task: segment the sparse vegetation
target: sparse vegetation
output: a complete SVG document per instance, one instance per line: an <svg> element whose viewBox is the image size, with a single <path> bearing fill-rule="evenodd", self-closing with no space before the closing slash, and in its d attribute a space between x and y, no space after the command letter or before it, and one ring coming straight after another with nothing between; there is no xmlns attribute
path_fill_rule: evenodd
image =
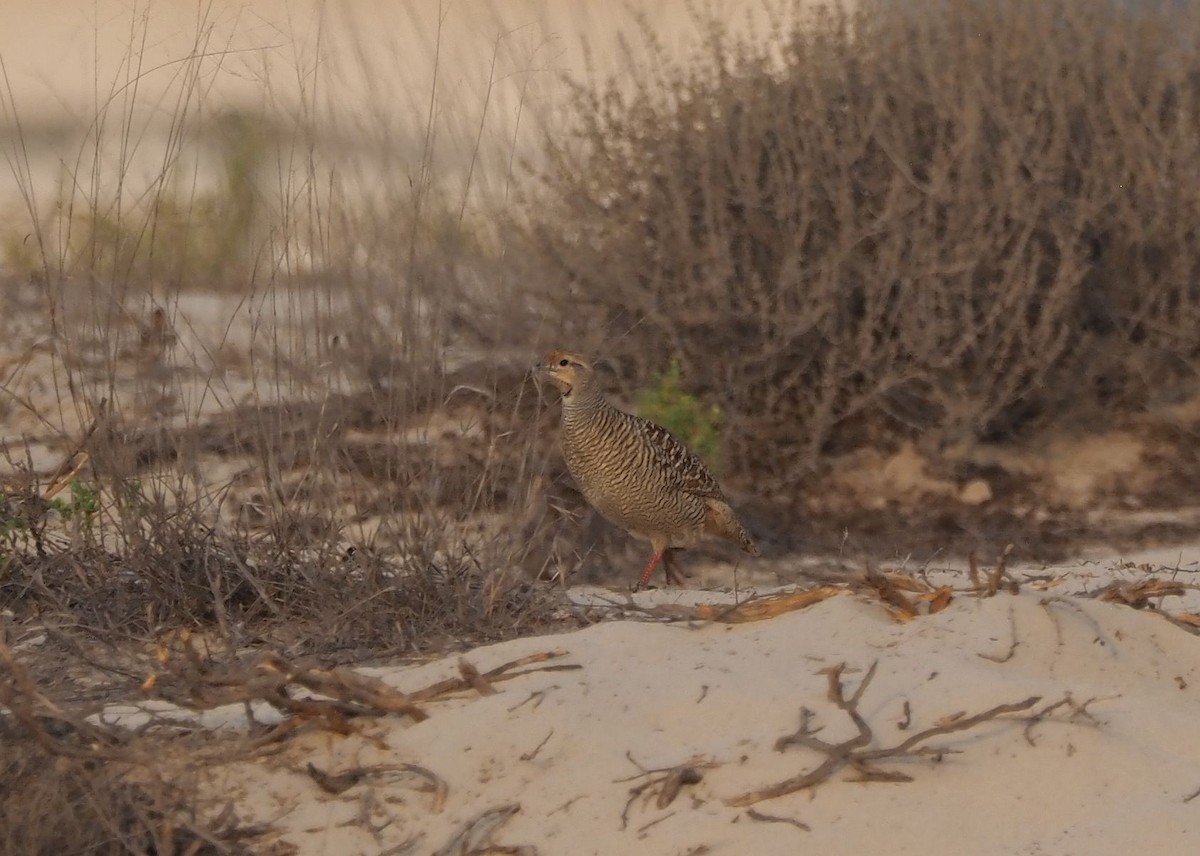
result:
<svg viewBox="0 0 1200 856"><path fill-rule="evenodd" d="M647 60L634 87L622 79L575 92L575 133L554 138L534 226L548 310L569 337L600 339L628 381L674 358L706 402L724 395L730 465L760 486L792 494L827 455L918 437L928 448L1010 439L1063 423L1098 425L1148 406L1195 394L1200 297L1196 275L1200 140L1200 66L1195 55L1200 16L1175 4L1088 2L991 3L973 0L897 3L884 0L778 19L772 30L740 36L707 19L703 49L678 61L646 32Z"/></svg>
<svg viewBox="0 0 1200 856"><path fill-rule="evenodd" d="M647 61L617 80L575 87L568 134L554 131L532 182L513 170L511 140L499 141L504 176L484 174L483 131L494 83L453 143L466 151L465 165L445 163L439 83L413 116L329 113L303 71L294 84L263 78L263 110L228 111L208 102L208 83L230 61L201 14L192 51L170 67L169 132L142 187L131 164L153 144L143 110L138 58L106 94L56 189L32 185L26 131L2 91L9 161L27 210L1 240L11 324L23 324L0 362L6 479L0 491L0 622L47 637L23 656L46 677L65 662L138 686L127 657L180 628L205 634L218 660L265 643L327 664L429 653L567 623L545 578L602 560L614 544L570 520L582 504L564 479L525 367L541 343L599 352L615 367L623 401L670 430L728 476L786 509L831 456L916 441L927 451L1031 437L1060 425L1104 426L1200 394L1200 232L1200 15L1189 8L1083 0L870 2L772 18L767 30L740 34L702 17L698 52L676 59L646 30ZM9 774L31 794L57 792L36 822L0 842L32 853L112 844L111 850L238 852L198 818L172 828L188 800L173 790L154 801L149 779L116 775L98 760L34 746L41 734L0 715L0 742L22 745ZM1198 427L1181 419L1157 450L1194 446ZM503 186L504 209L475 212L478 185ZM921 507L935 539L964 528ZM374 87L384 74L363 54L355 73ZM237 296L214 315L195 309L215 293ZM13 663L0 670L0 692L19 679ZM323 148L323 126L342 134Z"/></svg>

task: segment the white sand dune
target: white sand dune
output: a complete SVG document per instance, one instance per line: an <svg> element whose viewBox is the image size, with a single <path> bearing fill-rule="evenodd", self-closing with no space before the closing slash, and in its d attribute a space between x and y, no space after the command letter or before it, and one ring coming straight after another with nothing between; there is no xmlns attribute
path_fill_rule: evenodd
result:
<svg viewBox="0 0 1200 856"><path fill-rule="evenodd" d="M241 816L275 821L284 839L306 854L463 853L485 844L533 847L539 854L763 854L793 852L832 854L1195 854L1200 846L1200 776L1200 639L1154 612L1069 594L1106 577L1145 578L1137 568L1091 566L1042 572L1068 575L1051 588L983 598L960 594L943 611L900 623L875 599L848 594L766 620L740 624L608 620L569 634L516 640L471 651L465 658L482 671L536 652L558 650L572 670L531 672L496 684L496 695L465 694L426 706L431 718L417 724L403 718L371 720L352 736L313 733L296 738L279 757L224 769L217 787L237 801ZM775 741L797 729L801 706L811 709L821 739L836 743L855 734L849 718L828 700L826 668L845 662L844 686L852 693L874 661L878 670L858 705L878 747L889 747L955 713L970 715L1037 695L1035 714L1070 696L1037 722L1015 713L928 741L944 755L878 762L878 768L910 775L909 783L860 782L845 768L814 789L744 806L731 805L739 796L817 767L824 756L798 745L776 752ZM444 807L402 775L378 775L335 796L320 790L304 769L309 762L332 774L374 765L416 764L433 772L447 785ZM408 692L458 673L457 656L417 667L369 670ZM645 770L691 766L703 777L660 807L658 784L631 801L631 789L666 775L638 776ZM642 607L677 601L677 591L639 594ZM1196 592L1191 592L1166 607L1196 610ZM574 593L577 601L597 598L594 591Z"/></svg>

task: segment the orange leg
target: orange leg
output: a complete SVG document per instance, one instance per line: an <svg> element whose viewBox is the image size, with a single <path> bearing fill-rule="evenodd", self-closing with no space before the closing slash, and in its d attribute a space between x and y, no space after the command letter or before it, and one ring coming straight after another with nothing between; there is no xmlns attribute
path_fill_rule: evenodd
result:
<svg viewBox="0 0 1200 856"><path fill-rule="evenodd" d="M666 551L664 547L655 551L650 561L641 575L633 590L638 591L648 583L654 570Z"/></svg>

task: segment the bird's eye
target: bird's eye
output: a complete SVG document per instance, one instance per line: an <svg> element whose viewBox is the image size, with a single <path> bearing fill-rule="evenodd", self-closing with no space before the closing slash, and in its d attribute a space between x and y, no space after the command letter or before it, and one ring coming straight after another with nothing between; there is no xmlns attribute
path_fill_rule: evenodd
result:
<svg viewBox="0 0 1200 856"><path fill-rule="evenodd" d="M559 361L559 365L562 367L567 367L569 364L569 360L565 358L564 358Z"/></svg>

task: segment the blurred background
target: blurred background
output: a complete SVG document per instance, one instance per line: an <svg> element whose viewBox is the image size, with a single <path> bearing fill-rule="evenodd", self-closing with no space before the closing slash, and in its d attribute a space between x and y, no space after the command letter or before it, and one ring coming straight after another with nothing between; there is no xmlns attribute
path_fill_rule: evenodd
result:
<svg viewBox="0 0 1200 856"><path fill-rule="evenodd" d="M1200 569L1200 55L1200 3L1115 0L691 0L292 0L3 0L0 4L0 715L8 787L0 788L1 852L242 852L238 815L222 783L211 816L193 781L244 738L182 728L102 727L104 704L186 695L215 706L230 673L261 686L292 668L423 659L486 642L589 625L613 616L585 599L622 605L647 552L585 505L557 452L558 395L534 384L528 369L550 348L591 354L613 402L661 423L706 459L764 554L755 560L715 543L681 556L695 589L872 588L890 604L980 597L1021 581L1037 591L1112 593L1118 602L1155 611ZM245 738L265 754L290 730L259 731ZM566 593L579 582L611 586L612 592ZM961 582L932 592L930 570ZM1163 613L1194 631L1195 615Z"/></svg>
<svg viewBox="0 0 1200 856"><path fill-rule="evenodd" d="M43 145L30 155L34 181L49 188L60 178L58 160L77 160L80 136L87 135L102 108L121 105L140 132L132 169L145 183L160 171L164 140L177 120L178 96L184 87L194 87L192 109L211 119L229 112L287 126L301 118L312 123L309 142L370 158L372 138L352 131L365 122L390 129L391 160L379 167L419 162L427 124L437 143L439 167L464 184L471 161L482 159L469 191L473 195L503 192L511 161L535 156L546 122L563 108L568 78L609 77L628 65L626 50L646 55L635 34L651 31L672 56L682 55L700 36L699 12L669 1L633 3L464 0L389 3L376 0L217 2L65 2L52 6L15 0L0 10L0 50L7 72L8 132L16 120ZM726 2L702 7L735 30L766 17L764 6ZM198 160L202 181L215 182L219 166L210 162L202 143L188 155ZM5 198L17 192L16 177L4 172Z"/></svg>
<svg viewBox="0 0 1200 856"><path fill-rule="evenodd" d="M158 581L164 614L209 621L213 588L191 589L193 553L229 555L203 572L234 575L220 590L247 590L241 613L303 616L350 597L401 608L373 588L398 576L425 584L427 597L468 598L472 620L508 614L506 597L532 580L617 580L631 573L642 551L584 506L554 449L557 404L529 381L528 365L550 346L595 354L614 400L663 423L706 456L768 552L746 572L768 581L792 581L828 564L962 562L972 555L1036 562L1195 541L1200 512L1200 337L1200 62L1194 53L1200 18L1189 4L1070 0L1008 5L966 0L824 4L778 0L698 3L512 2L96 2L53 6L13 0L0 9L0 276L4 280L0 378L8 547L28 572L84 549ZM715 547L694 557L702 581L726 584L737 556ZM80 582L73 571L56 596L71 601Z"/></svg>

